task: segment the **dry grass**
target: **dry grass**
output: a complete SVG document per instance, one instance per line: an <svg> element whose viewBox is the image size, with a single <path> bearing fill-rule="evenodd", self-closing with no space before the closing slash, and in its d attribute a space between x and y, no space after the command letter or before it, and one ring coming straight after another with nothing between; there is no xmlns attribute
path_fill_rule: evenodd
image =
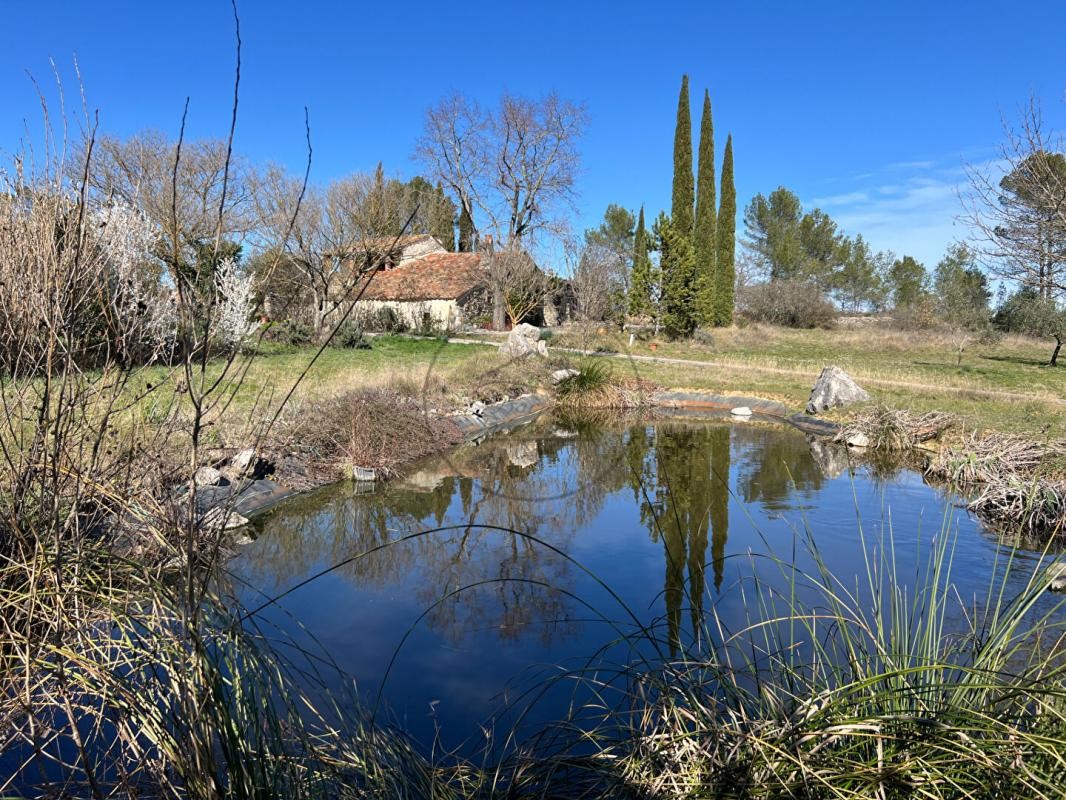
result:
<svg viewBox="0 0 1066 800"><path fill-rule="evenodd" d="M984 436L971 435L958 445L941 450L929 463L927 475L969 490L977 489L977 497L967 506L992 525L1026 537L1044 539L1066 533L1066 441L1036 441L1023 437L992 433Z"/></svg>
<svg viewBox="0 0 1066 800"><path fill-rule="evenodd" d="M865 435L873 448L892 451L903 451L911 449L924 442L938 438L947 430L957 424L956 416L937 411L918 413L878 406L860 412L848 422L833 439L838 442L845 442L858 434Z"/></svg>
<svg viewBox="0 0 1066 800"><path fill-rule="evenodd" d="M456 427L435 413L429 413L415 386L395 381L357 389L312 403L302 403L297 413L289 416L278 434L278 445L300 454L307 462L319 465L338 477L352 472L355 467L374 469L385 478L398 474L402 465L457 444L462 439Z"/></svg>

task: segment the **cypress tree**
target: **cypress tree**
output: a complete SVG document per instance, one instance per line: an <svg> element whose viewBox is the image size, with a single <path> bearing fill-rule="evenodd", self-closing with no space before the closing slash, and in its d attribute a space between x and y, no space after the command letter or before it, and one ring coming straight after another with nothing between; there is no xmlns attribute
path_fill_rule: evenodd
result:
<svg viewBox="0 0 1066 800"><path fill-rule="evenodd" d="M731 134L727 139L723 161L721 179L720 206L717 219L716 290L716 308L715 321L718 326L732 325L734 308L735 274L735 238L736 198L734 180L734 161Z"/></svg>
<svg viewBox="0 0 1066 800"><path fill-rule="evenodd" d="M430 233L436 237L448 252L456 250L455 227L455 205L445 193L439 181L434 190L432 198L432 226ZM423 197L423 202L427 201Z"/></svg>
<svg viewBox="0 0 1066 800"><path fill-rule="evenodd" d="M671 218L675 229L682 236L691 238L693 231L694 187L691 118L689 102L689 89L688 76L684 74L678 102L673 155L674 161Z"/></svg>
<svg viewBox="0 0 1066 800"><path fill-rule="evenodd" d="M640 207L634 242L633 262L629 294L629 314L635 316L643 316L651 313L651 290L652 286L651 265L643 205Z"/></svg>
<svg viewBox="0 0 1066 800"><path fill-rule="evenodd" d="M474 228L472 219L465 205L463 205L459 216L458 225L458 248L459 252L473 252Z"/></svg>
<svg viewBox="0 0 1066 800"><path fill-rule="evenodd" d="M702 114L698 156L695 227L693 240L699 284L699 312L702 324L713 325L716 319L715 300L716 285L715 269L717 242L715 233L716 217L715 157L712 113L709 93L705 91Z"/></svg>
<svg viewBox="0 0 1066 800"><path fill-rule="evenodd" d="M690 236L686 236L670 219L661 214L656 226L659 233L659 245L662 276L662 321L665 332L672 338L686 337L692 334L698 322L696 309L697 279L695 257Z"/></svg>

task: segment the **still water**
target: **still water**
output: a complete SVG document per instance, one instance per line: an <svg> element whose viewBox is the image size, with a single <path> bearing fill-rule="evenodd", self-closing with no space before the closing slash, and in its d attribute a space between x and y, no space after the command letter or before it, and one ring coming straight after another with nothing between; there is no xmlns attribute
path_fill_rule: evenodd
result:
<svg viewBox="0 0 1066 800"><path fill-rule="evenodd" d="M524 709L546 678L601 657L625 660L625 647L609 643L640 624L675 655L696 648L710 608L725 625L742 626L750 607L752 578L783 584L781 561L809 570L814 562L804 542L813 541L826 565L846 586L865 582L866 553L891 545L898 576L916 575L941 531L957 534L952 575L963 600L985 593L1002 547L951 497L925 484L918 473L850 465L847 453L781 425L716 419L589 423L543 418L529 426L427 462L373 493L351 483L336 484L286 504L258 522L257 537L230 566L245 588L241 599L251 607L339 564L261 612L260 619L332 659L339 671L331 682L353 682L365 702L381 697L392 718L425 743L435 735L446 748L470 743L483 723L513 705ZM558 686L539 699L526 721L530 726L563 716L570 696Z"/></svg>

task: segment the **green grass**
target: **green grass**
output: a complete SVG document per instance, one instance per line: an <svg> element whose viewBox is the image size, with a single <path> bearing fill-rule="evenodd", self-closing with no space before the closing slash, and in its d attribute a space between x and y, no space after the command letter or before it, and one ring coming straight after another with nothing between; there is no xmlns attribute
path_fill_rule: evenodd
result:
<svg viewBox="0 0 1066 800"><path fill-rule="evenodd" d="M757 395L779 400L796 409L804 407L815 379L824 365L837 364L869 390L875 402L916 411L941 410L957 414L966 428L993 430L1036 436L1066 437L1066 365L1048 367L1045 362L1051 351L1048 342L1009 336L994 344L969 343L957 365L957 351L949 336L926 332L902 332L889 329L797 330L758 326L710 332L711 344L661 341L628 343L628 334L613 333L557 336L554 344L591 350L604 345L615 345L623 354L704 362L708 367L632 360L624 370L672 388L689 388Z"/></svg>

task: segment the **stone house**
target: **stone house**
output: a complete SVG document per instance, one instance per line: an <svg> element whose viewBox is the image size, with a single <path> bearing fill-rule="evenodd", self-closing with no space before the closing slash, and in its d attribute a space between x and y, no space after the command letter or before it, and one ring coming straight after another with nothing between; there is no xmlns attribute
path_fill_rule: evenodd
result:
<svg viewBox="0 0 1066 800"><path fill-rule="evenodd" d="M450 253L442 249L408 259L392 268L380 269L366 276L360 299L355 305L354 316L369 327L382 327L381 320L389 318L401 327L424 330L453 331L463 326L481 324L489 308L488 272L479 253Z"/></svg>

